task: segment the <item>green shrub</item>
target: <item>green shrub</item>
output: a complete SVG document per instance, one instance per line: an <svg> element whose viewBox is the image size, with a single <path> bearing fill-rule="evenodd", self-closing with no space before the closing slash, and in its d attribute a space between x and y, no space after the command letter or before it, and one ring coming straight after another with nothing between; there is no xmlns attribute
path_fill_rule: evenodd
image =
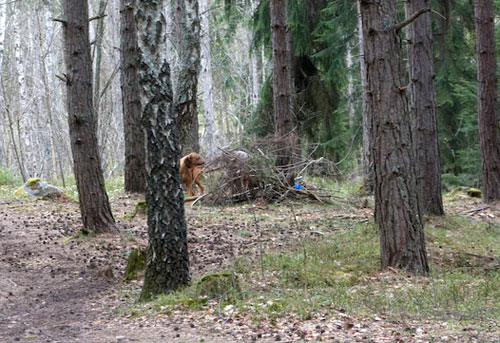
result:
<svg viewBox="0 0 500 343"><path fill-rule="evenodd" d="M20 182L20 180L13 175L11 171L3 169L0 169L0 185L14 185L18 182Z"/></svg>

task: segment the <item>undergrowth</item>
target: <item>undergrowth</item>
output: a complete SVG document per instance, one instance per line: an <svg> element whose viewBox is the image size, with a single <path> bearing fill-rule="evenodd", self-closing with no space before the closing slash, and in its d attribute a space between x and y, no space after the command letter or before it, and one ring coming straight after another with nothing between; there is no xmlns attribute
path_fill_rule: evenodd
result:
<svg viewBox="0 0 500 343"><path fill-rule="evenodd" d="M431 270L430 277L415 277L402 272L379 270L379 247L378 232L372 223L358 223L352 229L336 230L317 237L310 237L296 242L285 251L265 253L262 258L240 257L233 264L232 271L241 279L241 296L221 297L215 299L220 309L230 305L255 321L272 320L294 314L307 319L318 313L328 313L339 311L370 317L401 318L453 321L492 322L500 320L500 230L497 225L481 223L459 216L448 215L444 217L430 219L426 227L427 248ZM182 291L161 297L154 303L157 310L167 312L177 308L200 311L210 301L193 286Z"/></svg>

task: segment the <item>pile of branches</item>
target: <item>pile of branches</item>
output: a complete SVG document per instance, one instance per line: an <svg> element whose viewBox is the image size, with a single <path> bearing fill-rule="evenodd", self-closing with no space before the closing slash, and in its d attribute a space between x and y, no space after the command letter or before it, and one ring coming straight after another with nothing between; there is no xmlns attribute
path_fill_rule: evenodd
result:
<svg viewBox="0 0 500 343"><path fill-rule="evenodd" d="M195 199L193 204L199 201L209 204L218 205L261 200L267 202L280 202L288 198L321 202L329 202L335 196L305 183L303 177L308 170L330 169L335 167L334 163L323 158L315 159L294 159L298 162L286 169L275 167L276 151L264 150L264 145L260 143L260 147L244 148L222 148L218 156L208 163L204 171L204 182L208 189L207 193Z"/></svg>

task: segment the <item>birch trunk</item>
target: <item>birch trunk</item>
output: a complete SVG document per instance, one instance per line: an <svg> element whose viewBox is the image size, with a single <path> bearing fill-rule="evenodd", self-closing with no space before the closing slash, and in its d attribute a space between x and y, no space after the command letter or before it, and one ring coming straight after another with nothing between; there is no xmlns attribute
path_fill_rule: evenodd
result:
<svg viewBox="0 0 500 343"><path fill-rule="evenodd" d="M96 14L102 18L97 19L97 23L94 48L94 60L95 64L94 69L94 92L93 99L95 111L94 110L97 127L99 127L100 100L101 76L102 53L103 49L104 23L104 16L106 9L107 5L107 1L101 0L99 4L98 14Z"/></svg>
<svg viewBox="0 0 500 343"><path fill-rule="evenodd" d="M62 160L61 159L56 142L56 136L54 120L54 115L52 109L51 93L48 80L47 69L45 60L46 58L46 54L43 47L43 35L39 12L36 12L37 29L38 39L38 54L37 58L39 62L39 66L44 92L43 96L45 109L48 119L48 123L50 135L50 139L51 161L55 176L57 179L57 172L59 169L59 174L64 188L65 184L64 174L60 164L57 162Z"/></svg>
<svg viewBox="0 0 500 343"><path fill-rule="evenodd" d="M200 90L202 93L204 121L204 129L202 139L202 145L205 149L206 159L210 160L214 158L217 150L219 134L215 120L215 114L213 98L213 81L212 74L211 53L210 16L210 0L199 0L199 8L201 25L201 29L200 33L201 37L201 55Z"/></svg>
<svg viewBox="0 0 500 343"><path fill-rule="evenodd" d="M138 71L140 88L140 96L143 112L142 118L147 137L148 162L146 199L147 205L149 243L144 283L141 295L141 300L146 300L155 295L171 292L188 284L190 280L187 244L187 234L179 169L180 149L179 145L178 114L174 110L169 65L165 54L166 34L166 22L162 12L164 0L137 0L135 19L138 32Z"/></svg>
<svg viewBox="0 0 500 343"><path fill-rule="evenodd" d="M199 127L197 108L197 93L198 79L200 68L200 22L198 12L198 0L176 0L176 14L179 18L180 24L178 28L179 69L176 73L176 87L174 91L174 101L176 110L178 113L180 136L180 145L183 156L191 152L199 152L200 148L198 131Z"/></svg>
<svg viewBox="0 0 500 343"><path fill-rule="evenodd" d="M372 119L369 112L367 110L367 91L368 93L367 85L366 68L364 47L363 26L361 11L360 6L362 0L358 0L357 6L358 12L358 32L360 55L360 69L362 93L362 114L363 136L362 158L363 162L363 186L366 193L373 194L374 190L374 179L373 162L371 152L371 148L373 140L371 135L372 129Z"/></svg>

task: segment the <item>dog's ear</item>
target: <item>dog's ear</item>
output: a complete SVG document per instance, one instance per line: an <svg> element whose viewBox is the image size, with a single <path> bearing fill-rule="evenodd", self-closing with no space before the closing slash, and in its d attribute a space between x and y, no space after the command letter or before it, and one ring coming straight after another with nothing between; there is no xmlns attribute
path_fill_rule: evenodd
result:
<svg viewBox="0 0 500 343"><path fill-rule="evenodd" d="M184 159L184 163L187 168L191 168L193 163L193 158L192 154L187 155Z"/></svg>

